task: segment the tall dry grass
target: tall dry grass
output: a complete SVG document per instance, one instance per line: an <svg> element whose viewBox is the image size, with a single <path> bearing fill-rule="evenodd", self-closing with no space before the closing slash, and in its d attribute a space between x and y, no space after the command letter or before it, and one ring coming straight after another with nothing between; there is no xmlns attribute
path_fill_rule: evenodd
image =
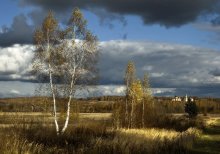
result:
<svg viewBox="0 0 220 154"><path fill-rule="evenodd" d="M0 128L0 150L2 154L26 153L27 154L37 153L42 154L47 153L99 153L97 154L120 153L162 153L186 153L192 146L197 137L199 136L200 132L198 129L191 128L186 131L182 132L183 133L169 130L161 129L118 129L120 130L107 129L105 125L98 123L93 124L88 122L87 124L79 125L69 130L64 134L56 137L56 133L53 127L47 127L40 125L30 125L16 126L8 128Z"/></svg>
<svg viewBox="0 0 220 154"><path fill-rule="evenodd" d="M134 153L138 154L145 153L155 153L153 154L167 153L171 154L172 153L185 153L190 149L192 148L193 144L201 132L197 129L193 128L189 128L189 129L181 133L179 132L169 130L161 129L120 129L115 132L114 138L104 139L101 138L97 140L96 141L94 148L92 152L95 153L116 153L118 154L123 153L130 154Z"/></svg>
<svg viewBox="0 0 220 154"><path fill-rule="evenodd" d="M97 124L98 123L93 124L88 122L87 124L83 125L78 125L78 126L68 130L66 133L58 136L56 134L54 127L48 126L46 127L42 125L35 125L37 124L32 125L28 124L19 125L15 125L9 128L0 128L0 154L28 154L37 153L41 154L58 153L62 154L75 153L87 153L88 149L92 148L91 142L93 139L107 136L107 133L105 125Z"/></svg>

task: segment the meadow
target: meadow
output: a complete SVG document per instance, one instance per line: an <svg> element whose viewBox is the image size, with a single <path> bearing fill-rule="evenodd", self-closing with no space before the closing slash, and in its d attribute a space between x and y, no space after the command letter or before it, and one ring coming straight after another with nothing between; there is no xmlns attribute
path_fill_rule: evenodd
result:
<svg viewBox="0 0 220 154"><path fill-rule="evenodd" d="M154 127L138 128L127 129L125 128L114 129L112 115L115 100L98 99L82 100L73 100L78 102L73 102L72 111L81 111L79 112L72 112L70 119L70 124L67 130L64 134L57 136L56 135L52 113L50 107L50 98L17 98L15 99L4 99L0 100L1 104L0 121L0 151L4 154L25 153L29 154L36 153L99 153L115 153L119 154L128 153L170 153L219 153L220 133L220 116L217 114L209 114L205 117L202 112L196 119L189 119L184 113L172 114L168 113L166 117L158 119L158 125ZM59 111L59 122L62 124L63 113L61 108ZM35 105L35 110L30 106Z"/></svg>

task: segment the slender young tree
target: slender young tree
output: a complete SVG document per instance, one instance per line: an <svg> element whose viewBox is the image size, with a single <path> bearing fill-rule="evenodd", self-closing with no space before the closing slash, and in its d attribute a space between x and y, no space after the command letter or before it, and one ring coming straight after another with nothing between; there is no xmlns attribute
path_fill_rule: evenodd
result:
<svg viewBox="0 0 220 154"><path fill-rule="evenodd" d="M135 124L138 119L136 118L140 118L138 116L137 110L136 112L136 107L142 102L143 96L143 92L142 85L140 80L135 80L137 81L134 81L131 85L130 89L129 94L130 95L132 99L131 100L131 116L130 114L131 122L131 128L135 127L137 125Z"/></svg>
<svg viewBox="0 0 220 154"><path fill-rule="evenodd" d="M143 94L142 109L142 127L145 127L145 111L146 103L148 103L147 105L149 106L151 101L153 97L152 96L152 92L150 87L149 80L147 73L145 73L144 76L142 84L143 90Z"/></svg>
<svg viewBox="0 0 220 154"><path fill-rule="evenodd" d="M65 58L68 62L66 67L65 76L67 76L67 81L65 84L68 89L68 95L69 99L67 105L67 114L64 126L62 130L62 134L66 129L67 127L69 122L70 108L70 104L72 96L74 93L76 89L75 85L77 81L81 84L83 83L81 82L87 82L92 80L90 79L95 79L97 74L96 75L97 71L96 67L97 57L97 38L89 31L87 29L86 25L87 23L83 16L83 15L77 7L76 9L74 9L71 17L69 21L69 26L66 31L70 31L68 36L66 37L69 38L65 40L63 50L65 54ZM71 41L68 40L70 39Z"/></svg>
<svg viewBox="0 0 220 154"><path fill-rule="evenodd" d="M57 135L64 133L68 126L70 117L70 104L73 96L74 96L76 89L87 83L96 79L97 73L96 65L98 56L97 45L97 39L91 32L87 30L86 21L83 16L79 9L75 8L73 12L69 21L69 25L66 29L62 30L58 29L58 24L52 13L50 12L43 22L41 28L36 30L34 37L35 42L36 46L36 50L33 64L35 72L40 80L44 79L49 80L51 93L53 98L54 114L54 118L56 129ZM66 117L64 125L62 129L60 129L57 120L57 115L56 102L58 97L68 98L67 105Z"/></svg>
<svg viewBox="0 0 220 154"><path fill-rule="evenodd" d="M52 61L53 60L51 57L53 51L54 53L57 37L58 25L56 20L54 17L52 12L49 12L47 16L44 20L42 24L41 28L36 30L34 36L34 42L36 46L36 50L34 59L34 63L33 65L36 72L41 75L44 71L48 73L47 75L49 75L49 81L52 95L53 99L53 104L54 120L57 134L59 134L59 126L57 121L57 117L56 100L54 87L52 75L53 74Z"/></svg>
<svg viewBox="0 0 220 154"><path fill-rule="evenodd" d="M130 91L132 83L135 81L135 66L133 62L131 61L129 61L127 65L126 71L125 73L125 77L126 93L125 108L125 122L128 126L129 128L130 124L131 120L130 121L129 114L129 104L132 104L128 102L131 101L131 98L129 94L130 94Z"/></svg>

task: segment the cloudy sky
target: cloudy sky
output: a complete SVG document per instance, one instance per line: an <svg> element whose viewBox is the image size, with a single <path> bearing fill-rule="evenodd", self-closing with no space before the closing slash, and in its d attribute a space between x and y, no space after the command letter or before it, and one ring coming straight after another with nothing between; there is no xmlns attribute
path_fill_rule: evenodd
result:
<svg viewBox="0 0 220 154"><path fill-rule="evenodd" d="M146 71L150 77L150 82L155 95L163 96L186 95L206 96L220 97L220 0L94 0L67 0L63 1L59 0L1 0L0 7L0 97L28 96L33 95L37 85L34 81L34 77L29 73L31 69L31 61L33 56L34 48L32 44L32 38L34 29L39 26L49 10L53 10L58 20L65 25L73 8L79 6L88 22L88 28L99 37L101 54L99 63L100 75L100 85L98 89L92 89L90 96L95 95L123 94L123 76L126 65L129 60L133 60L136 64L137 74L140 79Z"/></svg>

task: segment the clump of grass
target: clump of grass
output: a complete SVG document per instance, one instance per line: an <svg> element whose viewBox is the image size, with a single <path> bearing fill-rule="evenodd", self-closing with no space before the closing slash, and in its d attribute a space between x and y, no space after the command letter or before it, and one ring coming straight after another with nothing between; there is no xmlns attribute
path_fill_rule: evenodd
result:
<svg viewBox="0 0 220 154"><path fill-rule="evenodd" d="M38 124L30 125L32 124L15 125L9 128L0 128L0 138L2 138L5 140L0 140L0 149L1 153L7 153L5 154L12 153L83 153L92 146L91 141L96 138L103 137L107 136L106 126L96 123L95 124L87 123L88 124L75 126L74 128L70 129L63 134L57 136L54 127L48 126L46 127L42 125Z"/></svg>
<svg viewBox="0 0 220 154"><path fill-rule="evenodd" d="M0 149L1 153L6 154L23 153L42 153L43 151L43 145L38 144L33 142L29 142L27 139L21 138L18 134L18 133L15 128L1 128L0 131L1 132L0 135L1 139L0 142Z"/></svg>
<svg viewBox="0 0 220 154"><path fill-rule="evenodd" d="M197 129L193 128L189 128L189 129L183 132L178 132L169 130L161 129L121 129L116 131L113 139L101 139L96 140L96 143L92 152L95 153L159 153L185 153L190 149L191 149L194 142L201 132Z"/></svg>
<svg viewBox="0 0 220 154"><path fill-rule="evenodd" d="M0 128L0 148L1 153L5 154L12 153L101 153L147 153L186 153L192 146L194 142L201 132L196 129L191 128L183 132L178 132L173 130L159 129L120 129L116 130L112 129L108 129L104 123L92 122L87 121L86 123L75 126L72 125L64 134L57 136L55 130L53 126L33 123L25 123L21 125L15 125L9 128Z"/></svg>

